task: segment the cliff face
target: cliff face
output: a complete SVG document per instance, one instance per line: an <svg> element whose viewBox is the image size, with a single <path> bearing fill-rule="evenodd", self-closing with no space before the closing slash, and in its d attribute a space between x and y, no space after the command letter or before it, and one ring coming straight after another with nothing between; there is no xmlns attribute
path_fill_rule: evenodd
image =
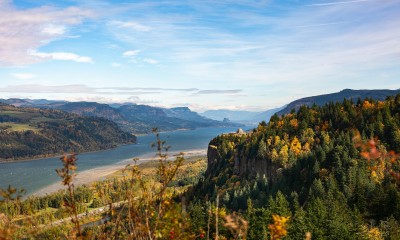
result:
<svg viewBox="0 0 400 240"><path fill-rule="evenodd" d="M262 159L258 158L248 158L243 156L241 157L237 156L240 154L235 154L235 163L234 168L237 175L244 177L253 178L257 176L265 176L269 182L274 182L277 178L281 169L278 165L273 163L270 159L266 158Z"/></svg>
<svg viewBox="0 0 400 240"><path fill-rule="evenodd" d="M221 175L227 173L245 178L254 178L257 176L265 176L270 181L275 181L279 175L280 169L279 164L273 162L267 156L263 157L250 157L250 154L242 148L243 144L250 140L250 133L236 133L234 134L225 134L214 139L209 144L207 153L208 165L206 173L206 177L216 177Z"/></svg>

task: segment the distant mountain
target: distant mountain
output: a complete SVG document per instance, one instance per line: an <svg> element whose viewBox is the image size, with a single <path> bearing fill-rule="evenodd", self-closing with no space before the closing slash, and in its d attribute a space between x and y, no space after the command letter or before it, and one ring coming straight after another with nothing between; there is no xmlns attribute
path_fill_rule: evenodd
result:
<svg viewBox="0 0 400 240"><path fill-rule="evenodd" d="M106 149L116 146L117 144L136 143L136 137L129 133L123 131L112 121L103 118L93 117L83 117L76 114L68 113L60 110L35 108L31 107L17 107L9 105L0 102L0 159L5 160L14 160L59 155L72 152L76 153Z"/></svg>
<svg viewBox="0 0 400 240"><path fill-rule="evenodd" d="M254 125L260 123L258 122L264 121L268 122L272 115L281 110L283 107L279 108L271 109L270 110L259 112L247 111L223 110L209 110L203 113L201 113L202 116L217 120L229 119L230 121L235 122L246 124Z"/></svg>
<svg viewBox="0 0 400 240"><path fill-rule="evenodd" d="M232 121L234 122L238 122L247 121L254 118L256 115L261 114L261 112L257 112L240 110L228 110L223 109L219 110L209 110L199 114L205 117L216 120L221 121L225 118L227 118Z"/></svg>
<svg viewBox="0 0 400 240"><path fill-rule="evenodd" d="M336 93L334 93L321 95L308 97L296 100L290 103L283 109L277 112L278 115L283 115L291 112L292 109L298 110L303 105L307 106L311 106L314 104L321 106L330 102L340 102L346 99L352 99L356 101L358 98L362 99L369 98L382 101L386 99L389 96L393 96L400 93L400 90L359 90L345 89L341 91Z"/></svg>
<svg viewBox="0 0 400 240"><path fill-rule="evenodd" d="M122 106L131 105L138 105L134 103L124 102L126 103L112 103L106 104L113 108L118 108Z"/></svg>
<svg viewBox="0 0 400 240"><path fill-rule="evenodd" d="M253 117L253 121L255 121L259 122L264 121L269 122L270 118L277 112L281 110L287 106L285 106L281 107L272 109L262 112L259 113Z"/></svg>
<svg viewBox="0 0 400 240"><path fill-rule="evenodd" d="M196 112L191 111L188 107L175 107L177 108L165 109L164 110L164 111L167 115L169 117L177 118L185 120L198 122L207 123L216 123L216 121L205 117L200 115Z"/></svg>
<svg viewBox="0 0 400 240"><path fill-rule="evenodd" d="M220 127L224 126L229 127L238 127L242 125L236 123L216 121L201 116L186 107L174 108L169 109L163 108L153 107L145 105L129 105L118 108L118 110L122 115L128 127L128 129L136 133L146 133L151 131L155 127L162 131L170 131L180 129L194 129L198 127Z"/></svg>
<svg viewBox="0 0 400 240"><path fill-rule="evenodd" d="M8 99L0 99L0 102L18 107L37 107L42 105L57 104L57 103L62 104L66 103L66 101L53 100L41 99L25 99L12 98Z"/></svg>
<svg viewBox="0 0 400 240"><path fill-rule="evenodd" d="M243 124L234 123L227 121L217 121L201 116L197 113L192 111L187 107L167 108L154 107L145 105L138 105L130 103L124 104L104 104L93 102L71 102L61 101L20 99L0 99L0 102L20 106L57 109L83 116L90 116L101 117L113 121L119 125L123 130L134 133L147 133L151 132L153 128L157 128L161 131L171 131L179 129L194 129L198 127L239 127Z"/></svg>
<svg viewBox="0 0 400 240"><path fill-rule="evenodd" d="M59 105L51 104L46 106L49 107L59 109L68 112L77 114L83 116L91 116L102 117L116 122L120 121L124 121L122 116L119 112L118 109L113 108L106 104L102 104L93 102L67 102L67 103Z"/></svg>

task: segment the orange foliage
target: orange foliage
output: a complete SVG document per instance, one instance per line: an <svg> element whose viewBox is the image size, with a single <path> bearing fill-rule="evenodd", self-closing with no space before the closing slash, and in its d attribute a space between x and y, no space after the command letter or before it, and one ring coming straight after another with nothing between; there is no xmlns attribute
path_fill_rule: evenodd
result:
<svg viewBox="0 0 400 240"><path fill-rule="evenodd" d="M293 128L297 129L298 127L298 120L296 119L292 119L291 121L290 119L290 124Z"/></svg>
<svg viewBox="0 0 400 240"><path fill-rule="evenodd" d="M379 109L383 109L385 105L385 103L381 101L379 101L377 107Z"/></svg>
<svg viewBox="0 0 400 240"><path fill-rule="evenodd" d="M400 173L394 170L394 166L398 166L400 163L398 160L400 159L400 154L396 154L393 150L387 153L384 149L384 147L380 145L378 140L374 139L371 139L366 143L362 141L359 132L353 139L354 143L355 141L355 146L361 148L360 156L365 159L366 159L368 163L368 167L371 172L371 178L377 182L381 182L384 178L385 173L389 173L395 180L397 185L400 186Z"/></svg>
<svg viewBox="0 0 400 240"><path fill-rule="evenodd" d="M376 106L374 104L369 102L370 101L365 100L367 101L364 101L362 107L364 110L372 109Z"/></svg>

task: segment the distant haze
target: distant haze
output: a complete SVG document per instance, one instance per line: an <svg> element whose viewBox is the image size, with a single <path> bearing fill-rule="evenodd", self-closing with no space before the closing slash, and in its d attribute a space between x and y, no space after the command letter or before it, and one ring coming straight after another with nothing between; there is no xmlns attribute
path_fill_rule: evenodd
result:
<svg viewBox="0 0 400 240"><path fill-rule="evenodd" d="M0 99L16 98L47 99L109 103L132 103L171 108L184 106L198 112L222 109L241 111L259 112L280 107L297 99L340 91L345 88L358 89L398 89L400 74L399 62L400 16L400 1L322 1L316 0L294 1L271 1L251 0L229 1L169 1L161 0L145 1L99 0L93 1L13 0L0 0ZM242 112L244 118L250 117L251 113Z"/></svg>

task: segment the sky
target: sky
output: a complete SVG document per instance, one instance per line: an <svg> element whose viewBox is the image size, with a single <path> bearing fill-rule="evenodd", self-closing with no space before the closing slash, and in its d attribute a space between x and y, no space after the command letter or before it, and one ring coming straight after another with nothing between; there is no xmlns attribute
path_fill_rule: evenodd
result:
<svg viewBox="0 0 400 240"><path fill-rule="evenodd" d="M261 111L281 106L299 98L335 92L346 88L357 89L400 89L400 0L319 0L315 1L281 0L98 0L0 0L0 98L15 98L48 99L76 101L93 101L105 103L117 103L128 102L165 107L187 106L199 112L211 109L223 109Z"/></svg>

